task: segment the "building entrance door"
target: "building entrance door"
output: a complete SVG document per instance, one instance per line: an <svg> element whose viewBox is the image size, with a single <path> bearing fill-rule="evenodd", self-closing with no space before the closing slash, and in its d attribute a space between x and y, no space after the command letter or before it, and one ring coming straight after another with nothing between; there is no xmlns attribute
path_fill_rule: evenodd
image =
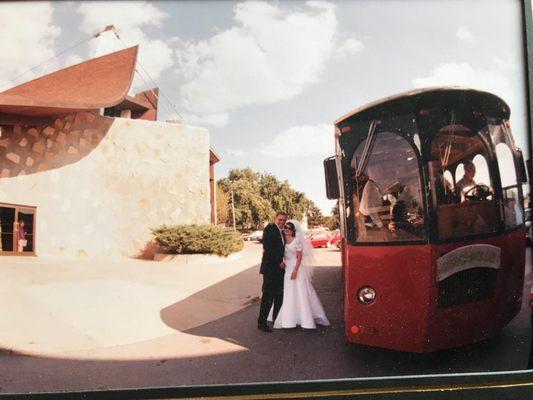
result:
<svg viewBox="0 0 533 400"><path fill-rule="evenodd" d="M36 207L0 203L0 255L35 255L35 227Z"/></svg>

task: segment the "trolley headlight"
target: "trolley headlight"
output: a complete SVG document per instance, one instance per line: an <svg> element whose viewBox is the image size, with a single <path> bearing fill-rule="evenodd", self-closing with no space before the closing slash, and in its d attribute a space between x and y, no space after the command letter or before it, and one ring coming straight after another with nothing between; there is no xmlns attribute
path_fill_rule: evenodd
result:
<svg viewBox="0 0 533 400"><path fill-rule="evenodd" d="M374 289L372 287L366 286L364 287L363 287L358 290L358 294L357 296L360 303L365 304L370 304L374 301L376 297L376 293Z"/></svg>

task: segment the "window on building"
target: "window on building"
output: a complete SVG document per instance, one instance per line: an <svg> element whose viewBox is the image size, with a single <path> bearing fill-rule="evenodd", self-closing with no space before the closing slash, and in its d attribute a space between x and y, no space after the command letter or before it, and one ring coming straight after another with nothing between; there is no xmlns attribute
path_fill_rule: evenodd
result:
<svg viewBox="0 0 533 400"><path fill-rule="evenodd" d="M0 206L0 234L1 238L0 245L0 252L5 252L9 253L14 251L14 234L15 212L15 207L6 207Z"/></svg>
<svg viewBox="0 0 533 400"><path fill-rule="evenodd" d="M0 204L0 255L30 255L35 254L35 224L36 208L32 207L4 204Z"/></svg>
<svg viewBox="0 0 533 400"><path fill-rule="evenodd" d="M122 112L115 107L104 108L104 116L113 117L120 117L121 113Z"/></svg>

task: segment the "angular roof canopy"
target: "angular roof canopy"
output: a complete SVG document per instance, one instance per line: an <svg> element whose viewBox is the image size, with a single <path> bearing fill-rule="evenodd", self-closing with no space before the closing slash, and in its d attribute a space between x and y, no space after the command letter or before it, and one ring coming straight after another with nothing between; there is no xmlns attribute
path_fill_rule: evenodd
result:
<svg viewBox="0 0 533 400"><path fill-rule="evenodd" d="M131 86L135 70L138 46L129 48L83 62L41 77L12 88L0 93L0 113L11 114L34 117L53 116L78 111L96 109L115 106L125 99Z"/></svg>

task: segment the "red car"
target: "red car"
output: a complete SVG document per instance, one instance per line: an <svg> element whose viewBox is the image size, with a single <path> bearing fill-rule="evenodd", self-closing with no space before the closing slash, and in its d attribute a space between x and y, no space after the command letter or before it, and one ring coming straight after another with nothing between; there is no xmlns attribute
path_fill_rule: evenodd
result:
<svg viewBox="0 0 533 400"><path fill-rule="evenodd" d="M340 243L341 240L340 231L339 229L332 231L330 235L330 245L335 245L339 246L338 243Z"/></svg>
<svg viewBox="0 0 533 400"><path fill-rule="evenodd" d="M324 231L321 231L317 232L311 233L307 236L314 248L321 247L325 247L329 248L332 245L331 240L332 238L328 232Z"/></svg>

